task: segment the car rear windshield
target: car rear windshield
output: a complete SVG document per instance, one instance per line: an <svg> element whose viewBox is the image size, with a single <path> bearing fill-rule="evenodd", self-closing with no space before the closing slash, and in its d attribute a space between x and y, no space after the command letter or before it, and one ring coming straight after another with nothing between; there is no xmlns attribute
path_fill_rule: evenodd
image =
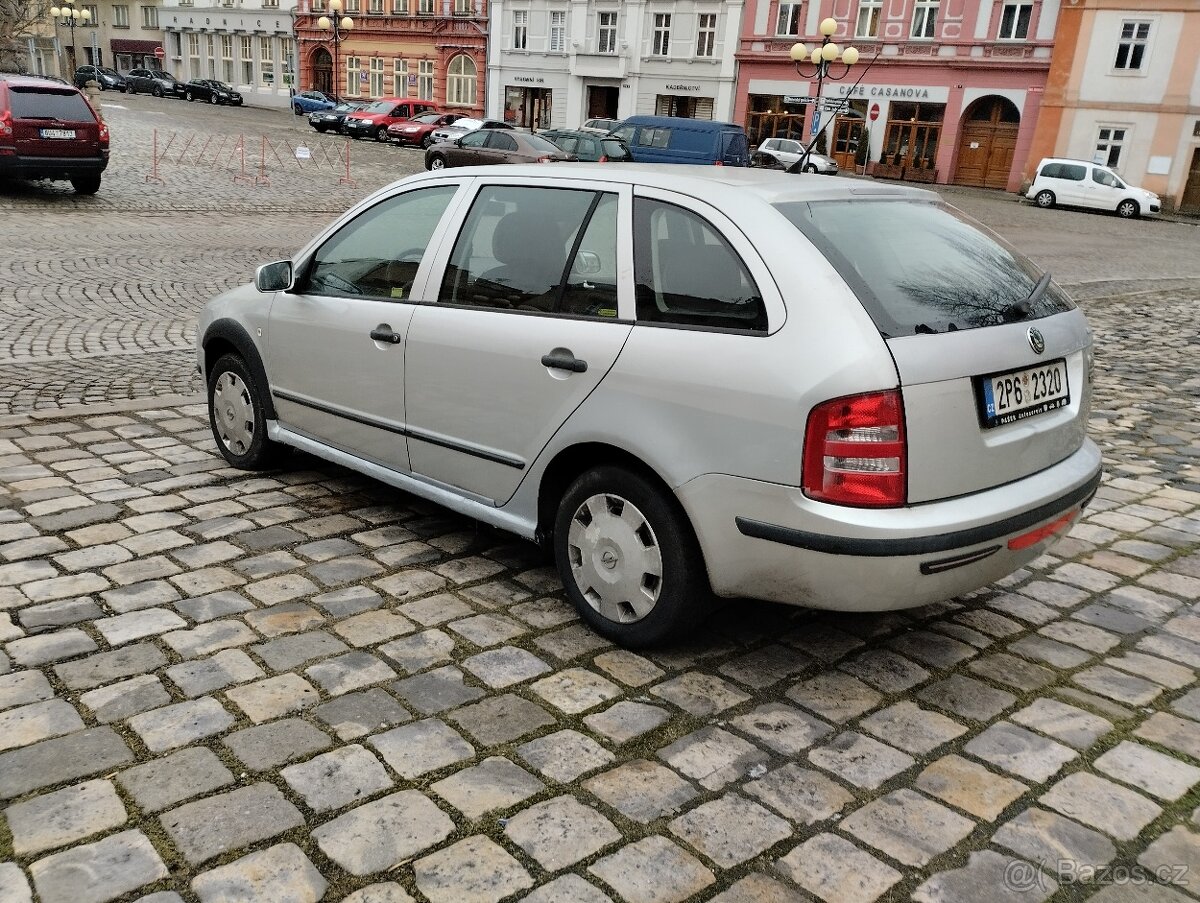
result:
<svg viewBox="0 0 1200 903"><path fill-rule="evenodd" d="M94 119L90 108L82 96L78 92L58 91L52 89L15 87L10 85L11 106L14 119L56 119L66 121L90 121Z"/></svg>
<svg viewBox="0 0 1200 903"><path fill-rule="evenodd" d="M1036 293L1043 274L1034 264L985 227L946 204L925 201L858 199L783 203L775 205L825 256L856 294L882 334L887 337L985 327L1002 323L1043 318L1075 307L1066 294L1052 282Z"/></svg>

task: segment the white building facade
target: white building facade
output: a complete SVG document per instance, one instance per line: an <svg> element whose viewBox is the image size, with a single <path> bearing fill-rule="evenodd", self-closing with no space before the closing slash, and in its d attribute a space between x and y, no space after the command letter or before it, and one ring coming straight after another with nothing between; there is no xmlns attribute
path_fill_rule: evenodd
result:
<svg viewBox="0 0 1200 903"><path fill-rule="evenodd" d="M744 0L492 0L488 57L487 114L520 126L536 128L575 128L588 118L622 118L638 114L686 116L694 118L728 120L732 116L736 83L736 51Z"/></svg>
<svg viewBox="0 0 1200 903"><path fill-rule="evenodd" d="M265 106L288 107L297 68L293 23L294 0L223 0L218 4L192 5L191 0L165 0L160 16L166 56L161 65L178 79L211 78L231 84L242 93L246 103Z"/></svg>

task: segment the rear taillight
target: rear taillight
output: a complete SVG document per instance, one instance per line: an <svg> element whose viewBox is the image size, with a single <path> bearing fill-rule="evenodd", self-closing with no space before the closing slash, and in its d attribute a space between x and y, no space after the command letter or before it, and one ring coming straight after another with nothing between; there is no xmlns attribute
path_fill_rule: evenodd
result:
<svg viewBox="0 0 1200 903"><path fill-rule="evenodd" d="M0 137L8 137L13 135L13 115L11 110L6 110L0 114Z"/></svg>
<svg viewBox="0 0 1200 903"><path fill-rule="evenodd" d="M606 155L602 155L599 159L598 162L600 163L604 163L608 162L608 158Z"/></svg>
<svg viewBox="0 0 1200 903"><path fill-rule="evenodd" d="M902 399L898 389L835 399L816 406L809 414L805 437L802 483L805 494L818 501L857 507L899 507L906 502L906 444Z"/></svg>
<svg viewBox="0 0 1200 903"><path fill-rule="evenodd" d="M714 161L714 165L717 166L723 166L724 162L721 160L716 160L718 161Z"/></svg>
<svg viewBox="0 0 1200 903"><path fill-rule="evenodd" d="M99 122L99 144L101 148L108 148L110 141L110 135L108 127L104 122Z"/></svg>

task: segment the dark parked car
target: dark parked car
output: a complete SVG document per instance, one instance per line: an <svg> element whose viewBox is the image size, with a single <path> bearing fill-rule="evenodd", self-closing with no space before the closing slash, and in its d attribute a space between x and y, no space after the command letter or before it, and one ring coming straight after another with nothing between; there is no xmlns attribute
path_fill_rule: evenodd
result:
<svg viewBox="0 0 1200 903"><path fill-rule="evenodd" d="M627 146L618 138L581 130L560 130L539 130L538 135L551 141L566 153L573 154L582 162L631 162L631 155Z"/></svg>
<svg viewBox="0 0 1200 903"><path fill-rule="evenodd" d="M32 76L0 75L0 179L11 178L69 180L78 194L93 194L100 189L101 177L109 158L109 131L79 90L73 86Z"/></svg>
<svg viewBox="0 0 1200 903"><path fill-rule="evenodd" d="M124 92L126 88L126 79L112 68L89 65L83 65L76 69L74 75L74 83L76 87L83 88L89 80L96 80L101 90L115 89Z"/></svg>
<svg viewBox="0 0 1200 903"><path fill-rule="evenodd" d="M185 99L190 102L194 100L206 101L211 104L226 104L239 106L243 104L243 98L241 94L228 84L212 79L195 79L185 84Z"/></svg>
<svg viewBox="0 0 1200 903"><path fill-rule="evenodd" d="M445 142L433 145L426 152L425 163L426 169L435 170L451 167L496 164L562 162L576 161L576 157L566 153L552 142L538 135L510 130L476 129L451 142Z"/></svg>
<svg viewBox="0 0 1200 903"><path fill-rule="evenodd" d="M461 113L439 113L434 110L416 115L409 119L388 126L387 135L389 140L403 144L427 148L434 142L433 133L436 129L452 124L465 117Z"/></svg>
<svg viewBox="0 0 1200 903"><path fill-rule="evenodd" d="M309 114L308 119L310 125L318 132L334 131L339 132L345 132L344 123L347 115L360 111L366 106L367 102L343 102L330 109L318 110Z"/></svg>
<svg viewBox="0 0 1200 903"><path fill-rule="evenodd" d="M156 97L171 96L181 98L186 97L186 89L184 84L175 79L173 75L161 70L138 68L130 71L126 76L127 92L131 94L142 93L149 93Z"/></svg>

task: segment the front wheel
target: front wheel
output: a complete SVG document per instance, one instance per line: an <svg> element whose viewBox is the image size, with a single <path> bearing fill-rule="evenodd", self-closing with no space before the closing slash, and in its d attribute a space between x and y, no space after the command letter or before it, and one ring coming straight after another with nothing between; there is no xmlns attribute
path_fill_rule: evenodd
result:
<svg viewBox="0 0 1200 903"><path fill-rule="evenodd" d="M293 111L296 116L299 116L303 114L303 110L299 104L293 104Z"/></svg>
<svg viewBox="0 0 1200 903"><path fill-rule="evenodd" d="M152 90L152 95L157 98L163 97L163 91L161 87L155 86Z"/></svg>
<svg viewBox="0 0 1200 903"><path fill-rule="evenodd" d="M1116 209L1117 215L1123 218L1136 218L1140 212L1139 206L1134 200L1126 199L1119 204Z"/></svg>
<svg viewBox="0 0 1200 903"><path fill-rule="evenodd" d="M813 164L809 164L804 167L804 172L810 174L816 174L818 171L817 167Z"/></svg>
<svg viewBox="0 0 1200 903"><path fill-rule="evenodd" d="M440 154L435 154L428 160L427 169L433 171L437 171L446 168L446 161L444 156Z"/></svg>
<svg viewBox="0 0 1200 903"><path fill-rule="evenodd" d="M137 94L135 86L132 83L128 83L125 90L129 95L133 95Z"/></svg>
<svg viewBox="0 0 1200 903"><path fill-rule="evenodd" d="M420 145L423 149L427 149L432 146L433 142L432 134L427 134L421 141Z"/></svg>
<svg viewBox="0 0 1200 903"><path fill-rule="evenodd" d="M378 142L384 142L388 141L388 137L386 129L386 126L381 126L375 130L373 138Z"/></svg>
<svg viewBox="0 0 1200 903"><path fill-rule="evenodd" d="M218 97L214 94L210 94L208 98L208 102L214 105L218 103Z"/></svg>
<svg viewBox="0 0 1200 903"><path fill-rule="evenodd" d="M71 184L76 194L85 195L93 195L97 193L101 185L101 176L88 177L72 179Z"/></svg>
<svg viewBox="0 0 1200 903"><path fill-rule="evenodd" d="M578 477L560 501L555 522L553 545L558 569L567 592L575 607L596 632L625 647L636 648L658 643L696 624L711 602L711 594L700 549L684 512L672 495L641 474L615 466L601 466Z"/></svg>
<svg viewBox="0 0 1200 903"><path fill-rule="evenodd" d="M1055 203L1055 195L1049 190L1043 190L1038 192L1034 199L1035 203L1040 207L1046 209L1053 207Z"/></svg>
<svg viewBox="0 0 1200 903"><path fill-rule="evenodd" d="M262 390L266 387L259 387L242 358L234 354L227 354L219 358L208 377L208 397L210 424L220 453L234 467L247 470L257 470L272 466L280 456L282 447L267 437Z"/></svg>

